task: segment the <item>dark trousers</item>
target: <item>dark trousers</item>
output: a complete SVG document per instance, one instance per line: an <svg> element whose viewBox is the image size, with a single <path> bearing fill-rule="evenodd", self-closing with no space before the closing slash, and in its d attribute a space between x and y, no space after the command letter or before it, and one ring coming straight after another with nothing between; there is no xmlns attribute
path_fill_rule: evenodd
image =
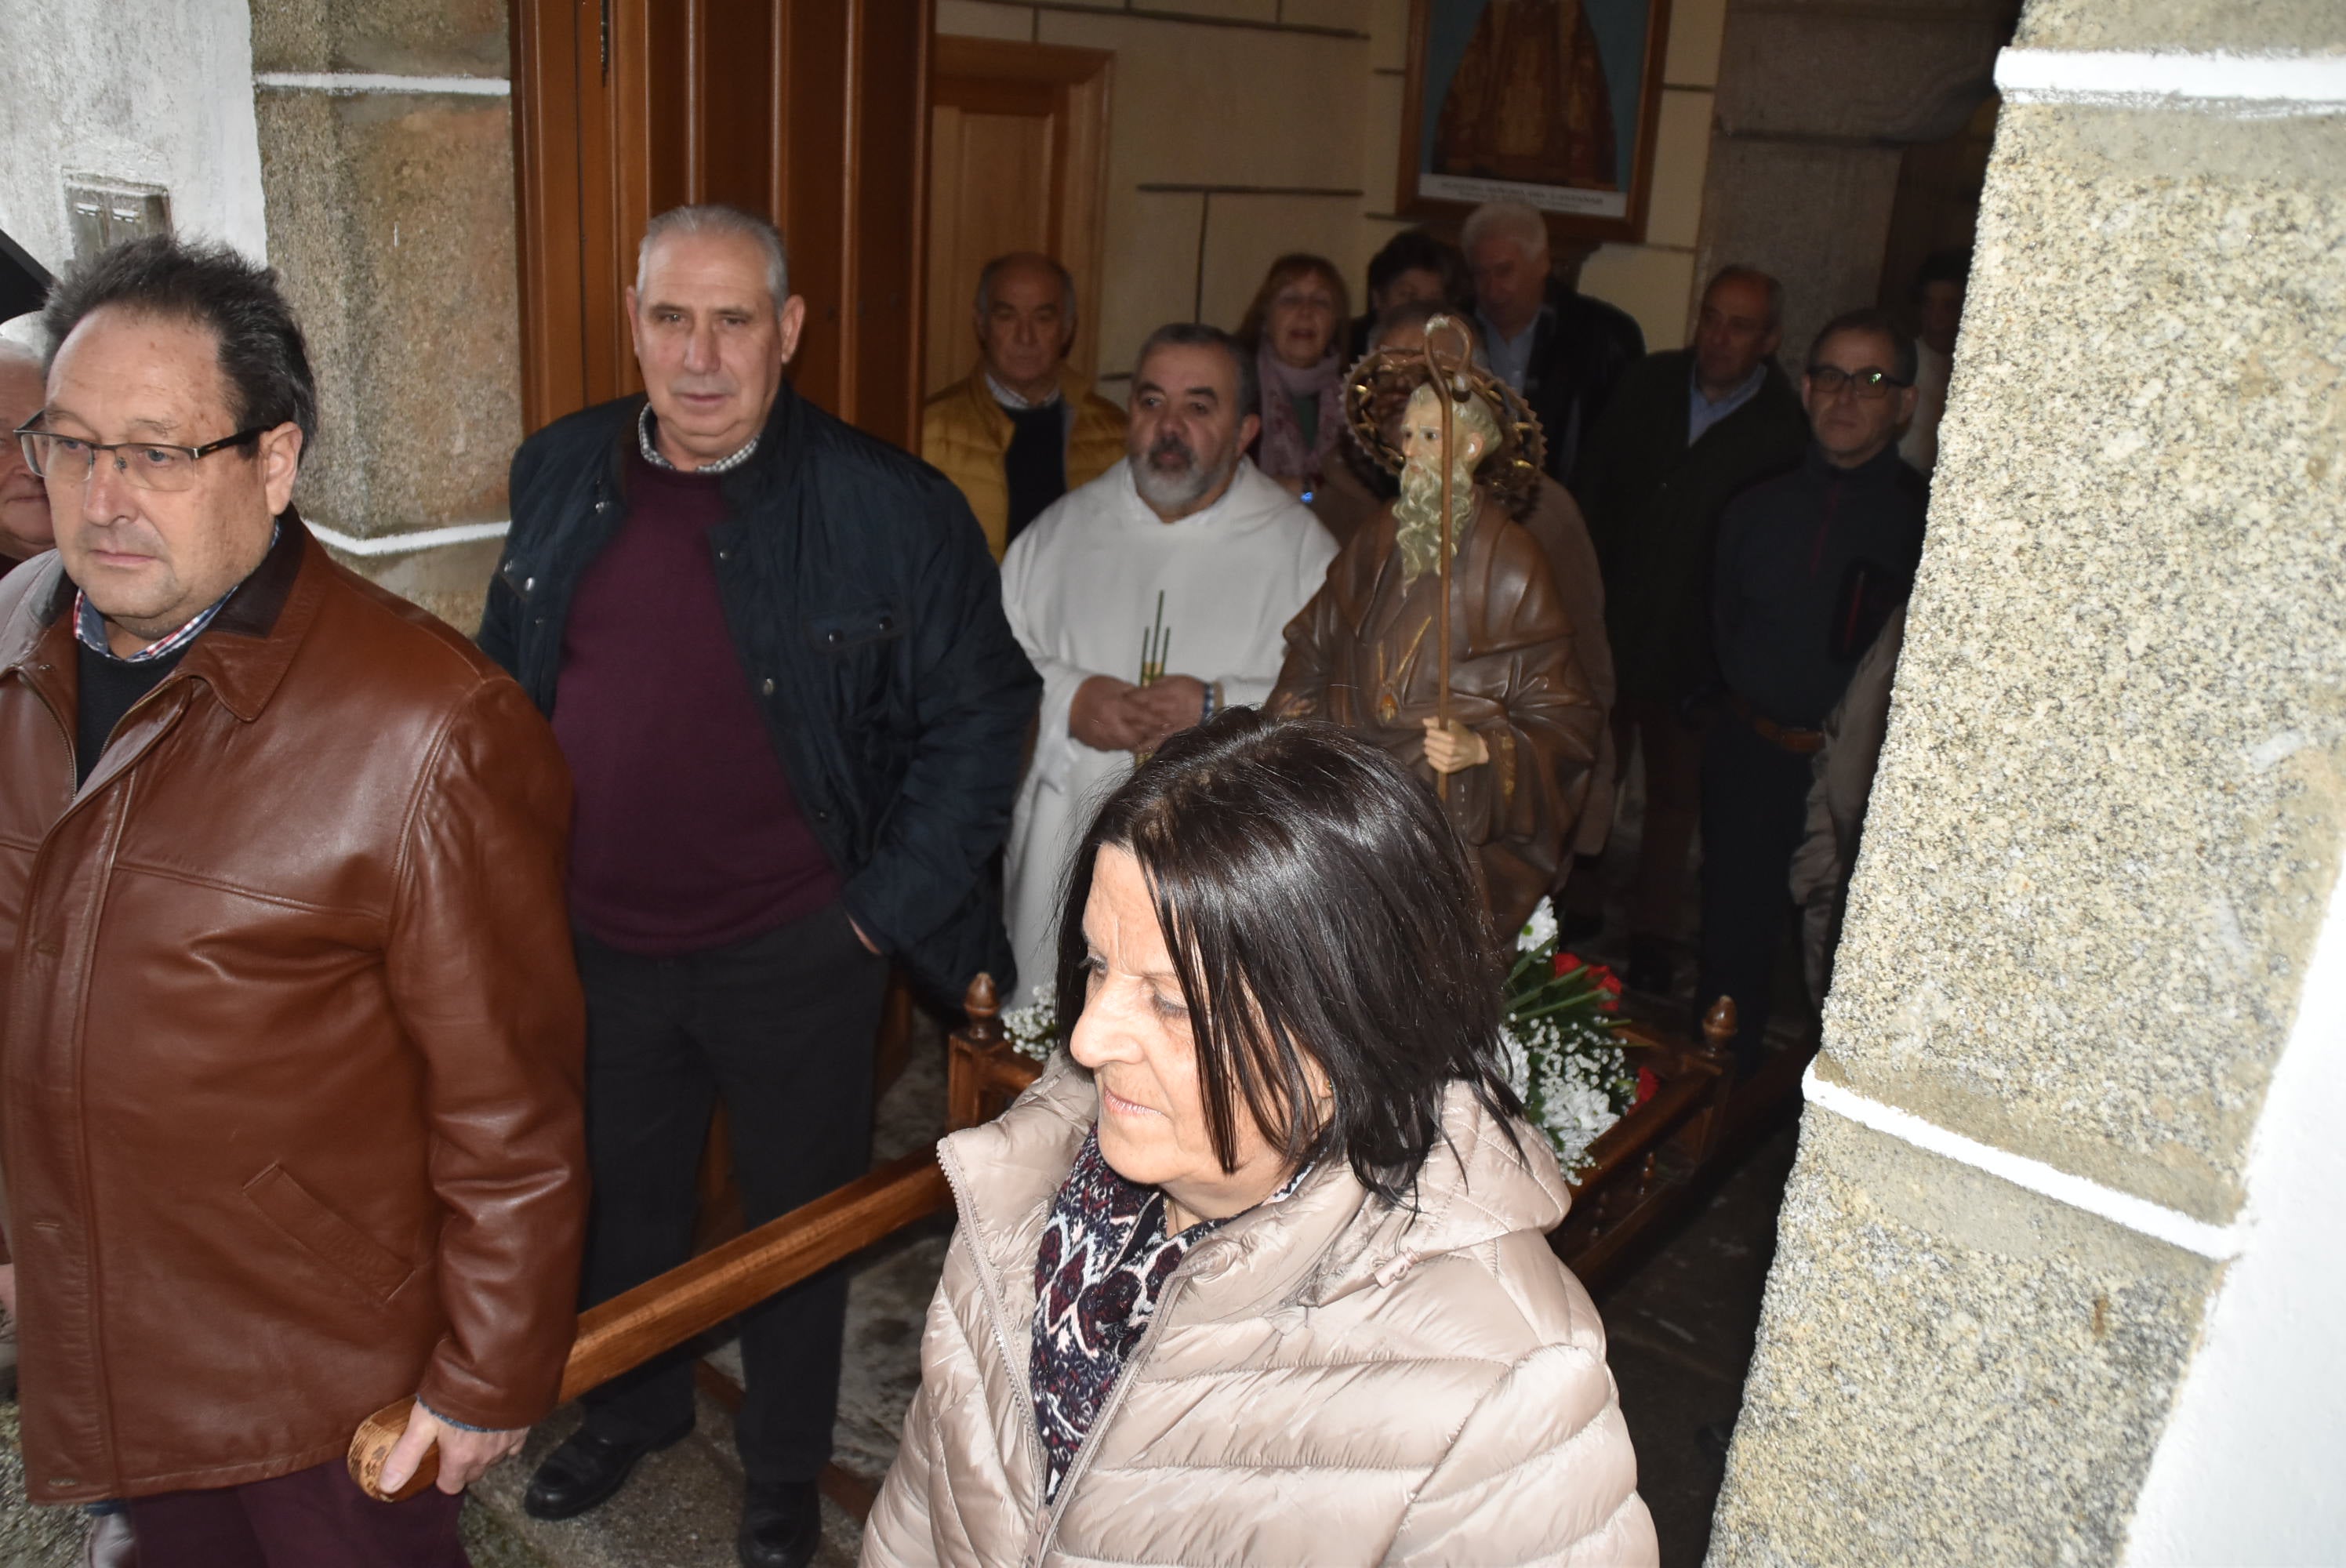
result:
<svg viewBox="0 0 2346 1568"><path fill-rule="evenodd" d="M588 1017L586 1128L594 1193L586 1242L583 1304L593 1306L686 1261L694 1237L698 1172L717 1096L728 1110L735 1172L748 1223L754 1227L864 1174L869 1165L874 1042L886 984L887 963L863 948L838 903L736 946L664 959L629 954L580 936L576 947ZM745 1389L735 1432L747 1479L757 1487L812 1481L831 1456L846 1300L846 1274L834 1268L759 1305L740 1319ZM693 1357L682 1347L586 1394L588 1427L609 1437L654 1442L682 1434L694 1421Z"/></svg>
<svg viewBox="0 0 2346 1568"><path fill-rule="evenodd" d="M1617 778L1626 778L1634 750L1642 749L1645 760L1645 800L1636 866L1627 902L1628 932L1634 937L1671 938L1678 931L1686 889L1688 862L1700 809L1703 731L1685 722L1676 703L1624 699L1612 713L1617 751Z"/></svg>
<svg viewBox="0 0 2346 1568"><path fill-rule="evenodd" d="M379 1502L364 1495L350 1478L344 1460L338 1458L281 1477L222 1488L177 1492L130 1500L128 1505L142 1568L468 1568L469 1559L459 1541L458 1518L464 1499L430 1488L397 1504Z"/></svg>
<svg viewBox="0 0 2346 1568"><path fill-rule="evenodd" d="M1702 919L1698 1014L1722 994L1734 998L1739 1018L1734 1045L1739 1068L1747 1076L1757 1065L1771 1003L1774 963L1793 911L1789 886L1790 865L1803 829L1812 759L1775 747L1734 718L1724 718L1706 737L1701 782Z"/></svg>

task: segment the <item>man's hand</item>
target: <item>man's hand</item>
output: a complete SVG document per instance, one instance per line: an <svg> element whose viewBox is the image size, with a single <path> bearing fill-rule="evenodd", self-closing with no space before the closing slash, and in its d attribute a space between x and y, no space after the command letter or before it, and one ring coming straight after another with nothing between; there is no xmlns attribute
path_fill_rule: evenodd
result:
<svg viewBox="0 0 2346 1568"><path fill-rule="evenodd" d="M1097 674L1087 678L1077 689L1070 705L1068 725L1070 737L1098 750L1134 750L1148 739L1149 726L1142 710L1133 703L1138 690L1129 683L1110 676Z"/></svg>
<svg viewBox="0 0 2346 1568"><path fill-rule="evenodd" d="M413 1406L406 1428L384 1461L378 1484L385 1494L395 1493L412 1476L425 1454L436 1444L440 1451L436 1488L446 1494L460 1494L496 1462L522 1450L529 1429L495 1431L475 1431L444 1424L418 1400Z"/></svg>
<svg viewBox="0 0 2346 1568"><path fill-rule="evenodd" d="M1200 680L1185 675L1168 675L1133 691L1128 699L1141 717L1146 732L1143 741L1135 749L1154 750L1171 736L1201 721L1206 687Z"/></svg>
<svg viewBox="0 0 2346 1568"><path fill-rule="evenodd" d="M1476 731L1454 719L1445 729L1438 718L1429 718L1423 721L1427 732L1424 743L1425 758L1437 773L1449 775L1488 762L1490 756L1487 743Z"/></svg>

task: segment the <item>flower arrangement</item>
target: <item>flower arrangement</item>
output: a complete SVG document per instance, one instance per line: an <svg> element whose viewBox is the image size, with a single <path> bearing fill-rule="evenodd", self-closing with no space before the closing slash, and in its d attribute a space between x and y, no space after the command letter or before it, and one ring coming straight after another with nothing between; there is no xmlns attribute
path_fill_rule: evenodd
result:
<svg viewBox="0 0 2346 1568"><path fill-rule="evenodd" d="M1624 1042L1617 1032L1621 983L1609 969L1557 949L1557 924L1548 901L1543 899L1515 940L1515 959L1505 983L1505 1018L1498 1048L1505 1075L1535 1126L1550 1140L1567 1176L1585 1166L1586 1148L1647 1091L1647 1074L1630 1067ZM1005 1011L999 1020L1012 1049L1039 1063L1047 1062L1060 1043L1055 1006L1048 995L1026 1006Z"/></svg>
<svg viewBox="0 0 2346 1568"><path fill-rule="evenodd" d="M1610 969L1558 950L1558 927L1551 906L1544 898L1515 938L1515 959L1505 983L1505 1017L1499 1047L1504 1073L1533 1123L1550 1140L1567 1176L1585 1166L1587 1147L1640 1096L1648 1074L1630 1067L1617 1016L1622 983Z"/></svg>

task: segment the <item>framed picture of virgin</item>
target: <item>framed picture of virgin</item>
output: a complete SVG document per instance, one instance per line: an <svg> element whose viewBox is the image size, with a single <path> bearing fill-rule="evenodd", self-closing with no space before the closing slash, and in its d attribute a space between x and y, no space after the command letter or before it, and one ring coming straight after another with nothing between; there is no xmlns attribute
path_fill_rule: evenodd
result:
<svg viewBox="0 0 2346 1568"><path fill-rule="evenodd" d="M1524 201L1549 215L1551 231L1561 237L1635 243L1644 239L1669 0L1412 0L1397 210L1413 219L1455 219L1480 202L1503 199Z"/></svg>

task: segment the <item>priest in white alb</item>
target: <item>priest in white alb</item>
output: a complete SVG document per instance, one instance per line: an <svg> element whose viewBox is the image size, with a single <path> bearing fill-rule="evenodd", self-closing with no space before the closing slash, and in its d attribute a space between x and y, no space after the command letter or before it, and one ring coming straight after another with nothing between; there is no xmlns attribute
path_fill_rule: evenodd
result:
<svg viewBox="0 0 2346 1568"><path fill-rule="evenodd" d="M1338 546L1312 514L1242 455L1258 429L1252 361L1229 335L1206 325L1162 327L1141 347L1130 395L1127 460L1055 503L1014 541L1002 565L1006 617L1045 684L1035 750L1016 803L1006 854L1007 911L1021 1002L1055 994L1058 911L1066 859L1096 802L1163 739L1228 706L1260 704L1269 695L1283 659L1282 628L1319 588Z"/></svg>

